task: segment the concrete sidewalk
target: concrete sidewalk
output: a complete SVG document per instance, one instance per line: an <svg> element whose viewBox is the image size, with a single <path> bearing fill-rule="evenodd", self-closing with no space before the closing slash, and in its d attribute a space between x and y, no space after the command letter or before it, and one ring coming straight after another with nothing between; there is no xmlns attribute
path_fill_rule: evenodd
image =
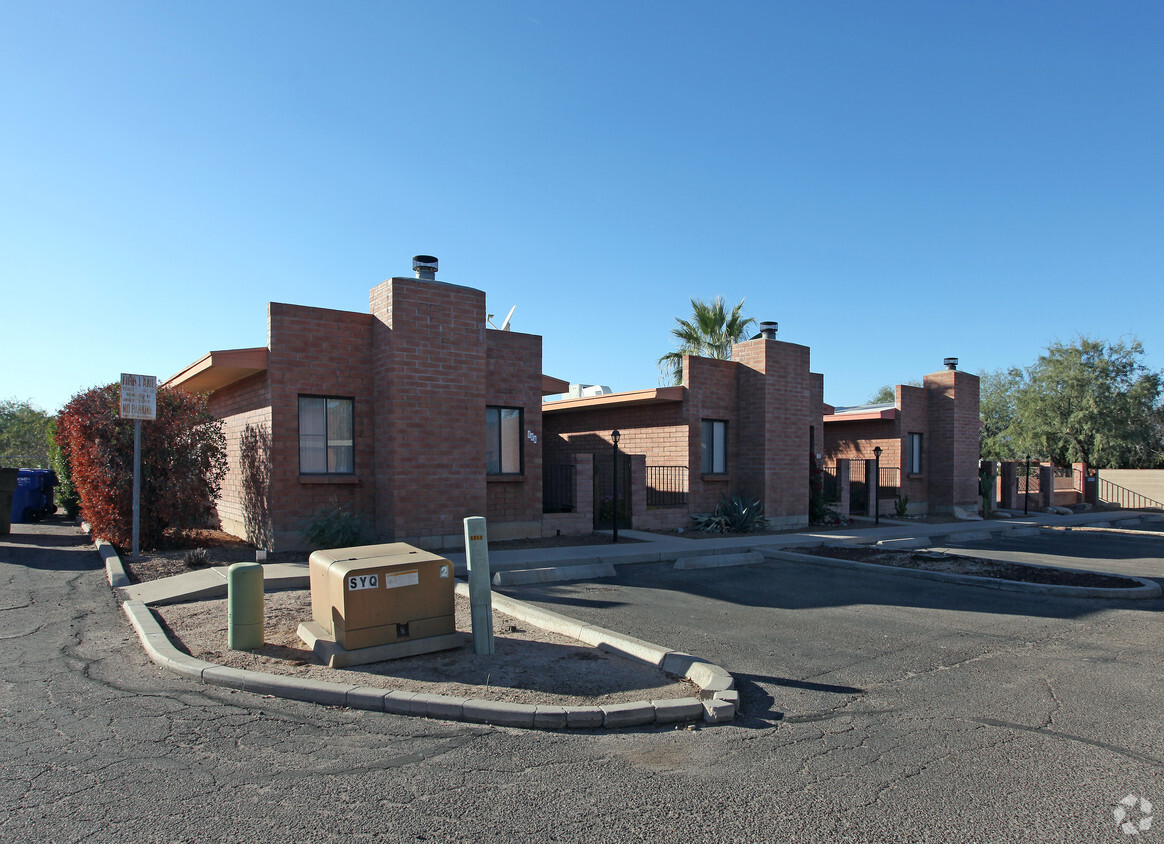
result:
<svg viewBox="0 0 1164 844"><path fill-rule="evenodd" d="M1019 515L1007 520L981 520L931 524L922 522L882 518L880 526L867 519L848 529L774 534L742 537L690 539L632 530L620 530L620 537L639 541L615 544L490 551L490 570L498 575L496 585L615 576L614 566L686 560L685 569L754 562L751 553L825 542L872 544L928 545L938 541L957 542L1034 531L1041 527L1057 527L1118 522L1142 517L1139 511L1094 511L1069 516L1044 514ZM106 559L110 582L122 600L137 600L150 606L226 595L226 567L217 567L130 586L115 555ZM264 564L264 578L268 589L308 588L307 561L300 563ZM453 562L458 576L466 575L465 554L456 552L444 555ZM539 572L542 576L506 577L505 572Z"/></svg>

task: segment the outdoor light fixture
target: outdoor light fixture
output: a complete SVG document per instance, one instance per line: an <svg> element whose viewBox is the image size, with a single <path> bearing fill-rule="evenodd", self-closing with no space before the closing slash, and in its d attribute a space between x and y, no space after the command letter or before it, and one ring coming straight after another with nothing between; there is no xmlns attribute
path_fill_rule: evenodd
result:
<svg viewBox="0 0 1164 844"><path fill-rule="evenodd" d="M881 446L877 446L873 449L875 457L875 469L874 474L872 502L875 515L875 525L879 525L879 483L880 479L879 468L879 462L882 451Z"/></svg>
<svg viewBox="0 0 1164 844"><path fill-rule="evenodd" d="M612 473L613 505L612 509L613 531L613 543L618 543L618 521L619 499L619 489L617 463L618 459L618 445L621 435L619 431L616 429L611 432L611 437L613 445L612 462Z"/></svg>
<svg viewBox="0 0 1164 844"><path fill-rule="evenodd" d="M956 357L946 357L943 362L945 366L948 370L956 370L960 360Z"/></svg>

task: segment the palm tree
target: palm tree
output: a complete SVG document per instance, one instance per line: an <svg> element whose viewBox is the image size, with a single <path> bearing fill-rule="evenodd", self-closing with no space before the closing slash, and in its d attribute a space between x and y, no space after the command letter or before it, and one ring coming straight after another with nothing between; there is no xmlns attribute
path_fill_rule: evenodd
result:
<svg viewBox="0 0 1164 844"><path fill-rule="evenodd" d="M682 384L683 356L690 355L726 360L731 359L731 345L743 339L746 331L756 321L752 318L743 318L741 314L744 299L728 314L722 295L717 297L710 303L697 299L691 299L693 311L691 320L676 318L678 324L671 332L677 343L677 349L664 355L657 361L663 378L676 385Z"/></svg>

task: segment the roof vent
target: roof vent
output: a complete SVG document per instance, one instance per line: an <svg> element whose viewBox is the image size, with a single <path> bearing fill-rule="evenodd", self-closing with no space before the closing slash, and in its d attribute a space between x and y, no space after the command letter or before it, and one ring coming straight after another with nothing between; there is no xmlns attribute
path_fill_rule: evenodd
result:
<svg viewBox="0 0 1164 844"><path fill-rule="evenodd" d="M959 360L957 357L946 357L943 362L947 370L955 370L958 368Z"/></svg>
<svg viewBox="0 0 1164 844"><path fill-rule="evenodd" d="M428 255L417 255L413 257L413 270L417 279L435 280L436 273L438 268L438 258Z"/></svg>
<svg viewBox="0 0 1164 844"><path fill-rule="evenodd" d="M760 335L763 339L770 340L775 340L778 330L778 322L774 321L764 321L760 323Z"/></svg>

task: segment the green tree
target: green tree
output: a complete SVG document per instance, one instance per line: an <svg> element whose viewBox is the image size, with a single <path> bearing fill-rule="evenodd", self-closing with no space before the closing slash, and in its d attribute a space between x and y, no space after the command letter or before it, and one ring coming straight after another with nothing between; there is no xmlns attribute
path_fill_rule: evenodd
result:
<svg viewBox="0 0 1164 844"><path fill-rule="evenodd" d="M874 404L894 402L896 398L895 384L886 384L881 387L870 396L867 403ZM921 387L922 383L920 379L913 379L903 384L907 386Z"/></svg>
<svg viewBox="0 0 1164 844"><path fill-rule="evenodd" d="M1095 468L1152 468L1163 464L1164 448L1161 437L1161 391L1164 386L1164 373L1151 371L1143 362L1143 345L1137 340L1112 343L1079 336L1070 344L1054 342L1026 372L1014 400L1015 420L1008 429L1015 433L1015 442L1031 454L1047 457L1062 466L1080 460Z"/></svg>
<svg viewBox="0 0 1164 844"><path fill-rule="evenodd" d="M21 401L11 398L0 401L0 464L10 467L49 468L48 438L52 417L30 401Z"/></svg>
<svg viewBox="0 0 1164 844"><path fill-rule="evenodd" d="M755 323L755 319L742 317L743 299L728 313L723 297L718 295L711 303L698 299L691 299L693 312L690 320L676 318L677 326L672 329L671 333L676 342L676 350L663 355L658 361L663 380L676 385L682 384L683 356L690 355L725 360L731 359L731 345L743 339L748 328Z"/></svg>
<svg viewBox="0 0 1164 844"><path fill-rule="evenodd" d="M1023 370L1017 367L980 372L980 415L983 423L980 432L980 456L987 460L1000 460L1017 459L1025 454L1021 439L1021 433L1017 425L1017 399L1025 378Z"/></svg>

